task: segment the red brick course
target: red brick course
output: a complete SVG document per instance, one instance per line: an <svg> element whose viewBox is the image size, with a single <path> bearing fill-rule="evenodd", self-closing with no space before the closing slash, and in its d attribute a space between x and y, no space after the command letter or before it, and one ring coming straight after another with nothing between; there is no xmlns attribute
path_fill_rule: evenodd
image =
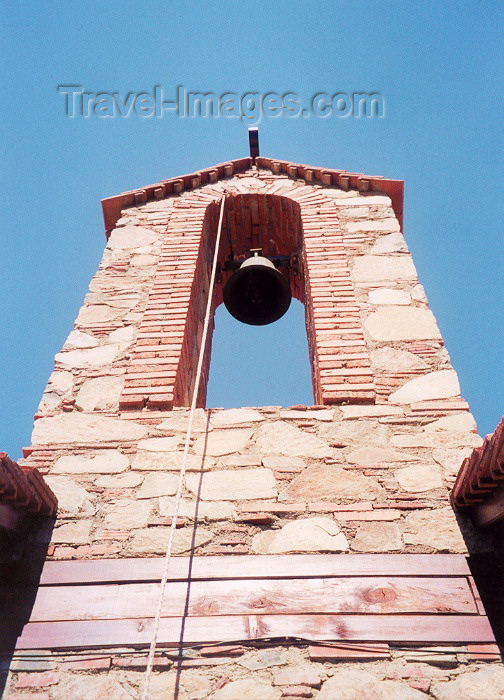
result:
<svg viewBox="0 0 504 700"><path fill-rule="evenodd" d="M212 314L221 302L223 285L231 273L223 270L223 263L232 256L236 260L244 259L251 248L261 248L266 256L296 256L299 273L288 272L292 294L306 305L307 331L315 399L318 404L375 402L375 387L342 237L333 203L324 194L309 187L297 187L293 193L277 194L226 194L224 227L219 254L220 273L212 302ZM128 369L120 404L122 410L149 409L163 410L190 404L202 332L221 192L212 189L192 193L175 202L163 239L161 255ZM212 338L209 333L197 404L204 407Z"/></svg>

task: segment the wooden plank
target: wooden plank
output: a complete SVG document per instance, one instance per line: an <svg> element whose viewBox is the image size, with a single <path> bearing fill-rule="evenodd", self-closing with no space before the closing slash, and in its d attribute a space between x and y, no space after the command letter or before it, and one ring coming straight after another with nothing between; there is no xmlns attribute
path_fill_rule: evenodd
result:
<svg viewBox="0 0 504 700"><path fill-rule="evenodd" d="M438 554L353 554L301 555L260 555L220 556L172 557L170 564L169 579L173 581L190 579L230 579L302 577L386 575L404 576L465 576L470 574L465 555ZM109 559L56 562L45 562L39 585L133 581L161 580L164 558L131 558L127 559Z"/></svg>
<svg viewBox="0 0 504 700"><path fill-rule="evenodd" d="M256 616L226 616L179 618L161 618L158 639L158 644L167 645L231 642L268 637L295 637L313 641L343 641L439 644L496 643L488 619L482 616L408 615L389 615L260 615ZM129 620L78 621L35 623L27 624L17 642L16 649L51 649L126 646L132 645L149 646L153 631L153 619L138 618Z"/></svg>
<svg viewBox="0 0 504 700"><path fill-rule="evenodd" d="M327 578L311 579L308 586L305 579L222 581L175 582L168 584L163 601L162 616L242 615L247 614L352 613L390 614L403 613L446 613L479 614L468 581L464 578L433 579L429 578L357 577L353 578ZM40 587L30 617L31 622L58 620L111 619L149 617L157 607L160 583L136 583L80 586Z"/></svg>
<svg viewBox="0 0 504 700"><path fill-rule="evenodd" d="M473 595L478 612L481 615L486 615L486 612L473 576L469 576L468 581L471 591Z"/></svg>

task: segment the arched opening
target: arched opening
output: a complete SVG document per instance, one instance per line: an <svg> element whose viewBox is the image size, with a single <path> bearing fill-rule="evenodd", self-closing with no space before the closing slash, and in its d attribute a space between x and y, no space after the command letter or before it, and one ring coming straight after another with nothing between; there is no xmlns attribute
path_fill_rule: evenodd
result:
<svg viewBox="0 0 504 700"><path fill-rule="evenodd" d="M219 280L214 297L214 330L209 360L206 406L224 407L305 404L313 404L312 374L309 356L304 301L305 291L304 270L302 260L302 228L299 204L283 196L252 194L227 194L219 256ZM235 320L221 303L223 287L239 264L258 248L264 256L272 259L289 281L293 298L288 312L274 323L264 326L250 326Z"/></svg>
<svg viewBox="0 0 504 700"><path fill-rule="evenodd" d="M206 405L210 407L221 407L226 408L246 406L313 404L312 382L305 324L304 305L293 298L288 312L275 323L265 326L250 326L235 320L221 304L216 312Z"/></svg>
<svg viewBox="0 0 504 700"><path fill-rule="evenodd" d="M374 403L376 395L370 363L345 250L345 244L333 203L319 194L314 198L303 191L298 199L277 194L260 194L249 181L249 194L226 193L222 234L217 258L218 270L211 301L210 319L223 300L223 287L238 266L256 250L273 262L288 281L293 297L303 303L315 404ZM221 200L191 194L173 209L162 248L162 254L149 295L147 311L142 321L134 351L134 358L127 372L120 404L122 410L144 408L160 410L191 405L200 354ZM207 406L206 394L211 355L212 332L206 338L196 404L201 407ZM293 341L296 337L305 338L304 331L283 332L294 353ZM242 340L234 352L241 355L245 346L257 347L257 332L252 341ZM237 332L231 328L225 335L230 345ZM283 403L291 400L278 398L276 402ZM292 373L291 380L295 385L297 378ZM295 350L299 358L304 352ZM303 399L296 396L295 404ZM210 402L223 403L216 398Z"/></svg>

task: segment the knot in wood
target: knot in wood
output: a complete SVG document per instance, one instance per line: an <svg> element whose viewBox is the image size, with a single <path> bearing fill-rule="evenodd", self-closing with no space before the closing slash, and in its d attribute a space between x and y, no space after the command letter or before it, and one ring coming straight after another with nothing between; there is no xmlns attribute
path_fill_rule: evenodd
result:
<svg viewBox="0 0 504 700"><path fill-rule="evenodd" d="M363 598L368 602L372 603L376 603L389 602L397 599L397 593L393 588L389 587L377 587L373 588L369 588L363 592Z"/></svg>

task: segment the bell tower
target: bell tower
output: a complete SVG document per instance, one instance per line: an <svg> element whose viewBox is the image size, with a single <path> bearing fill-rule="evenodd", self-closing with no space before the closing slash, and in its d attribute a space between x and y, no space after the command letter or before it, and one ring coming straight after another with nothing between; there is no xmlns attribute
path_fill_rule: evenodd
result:
<svg viewBox="0 0 504 700"><path fill-rule="evenodd" d="M37 535L47 545L47 558L27 618L19 631L10 679L11 688L37 687L50 699L90 697L148 697L211 700L361 697L460 697L485 678L504 690L503 676L495 640L468 565L468 553L487 546L461 515L458 524L448 498L462 459L481 443L402 233L403 182L261 157L254 142L249 156L102 200L107 240L102 260L42 398L24 465L38 467L60 502L53 529ZM265 322L264 308L287 306L291 294L304 304L315 405L236 407L225 411L205 405L213 313L224 300L231 312L250 323ZM251 304L271 300L249 316Z"/></svg>

